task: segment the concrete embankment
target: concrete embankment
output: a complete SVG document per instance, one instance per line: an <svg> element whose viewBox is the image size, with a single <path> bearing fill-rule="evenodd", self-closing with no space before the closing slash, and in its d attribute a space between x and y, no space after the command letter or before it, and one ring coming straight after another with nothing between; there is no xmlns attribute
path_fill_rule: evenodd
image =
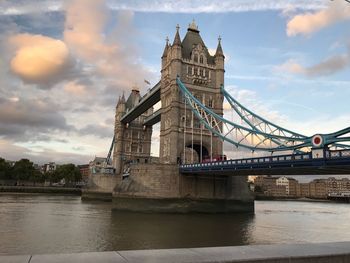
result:
<svg viewBox="0 0 350 263"><path fill-rule="evenodd" d="M339 242L335 243L298 244L278 245L258 245L250 246L218 247L179 249L145 250L103 252L76 253L68 254L38 255L0 256L0 262L5 263L59 263L82 262L86 263L99 262L119 263L136 262L169 263L174 262L183 263L187 262L198 263L230 263L238 262L253 263L324 263L345 263L350 262L350 242Z"/></svg>
<svg viewBox="0 0 350 263"><path fill-rule="evenodd" d="M56 194L64 194L77 195L81 195L81 189L79 188L56 187L45 187L25 186L0 186L0 192L7 193L35 193Z"/></svg>

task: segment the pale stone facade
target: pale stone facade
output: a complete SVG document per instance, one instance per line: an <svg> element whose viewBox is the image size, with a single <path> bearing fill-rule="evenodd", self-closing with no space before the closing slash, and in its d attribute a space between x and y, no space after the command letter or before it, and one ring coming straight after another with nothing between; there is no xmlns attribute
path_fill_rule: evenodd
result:
<svg viewBox="0 0 350 263"><path fill-rule="evenodd" d="M176 77L179 76L181 80L196 98L219 115L223 116L223 97L220 91L220 86L224 84L224 57L219 38L219 43L215 55L211 56L200 35L198 28L194 22L189 27L185 38L181 41L178 26L173 43L173 44L166 43L162 58L161 81L161 101L162 105L160 139L160 160L162 163L175 164L180 162L200 160L205 156L222 154L223 148L223 143L218 137L214 136L200 124L199 120L194 117L188 106L186 107L181 93L176 83ZM190 158L186 157L186 147L194 148Z"/></svg>
<svg viewBox="0 0 350 263"><path fill-rule="evenodd" d="M167 42L162 57L160 96L161 103L160 138L160 147L159 160L157 164L147 162L150 154L152 127L142 127L143 119L154 111L150 109L128 125L121 123L121 118L141 99L139 94L134 90L126 102L123 96L119 101L116 109L115 126L115 143L113 157L113 165L118 173L122 173L131 161L135 163L128 168L127 176L118 176L119 180L113 192L116 208L132 210L145 210L179 212L195 211L202 212L236 212L241 211L250 212L254 210L253 196L249 190L246 177L218 176L211 174L204 176L187 176L180 174L178 164L182 162L200 162L204 157L212 155L222 155L223 149L222 140L212 134L200 124L198 120L192 116L192 111L186 105L176 82L176 77L180 76L181 80L196 98L219 115L223 116L223 97L220 88L224 83L224 57L220 41L219 41L215 55L211 56L200 35L197 27L194 22L189 26L185 39L181 41L178 27L172 46ZM140 133L144 135L142 141L136 140L132 135ZM142 145L143 151L132 148L133 144Z"/></svg>
<svg viewBox="0 0 350 263"><path fill-rule="evenodd" d="M127 125L120 122L121 118L138 103L141 98L139 91L134 88L126 101L124 95L119 99L116 107L115 122L115 137L113 157L113 166L118 174L122 173L125 168L131 163L145 163L149 162L151 147L152 127L143 125L145 118L153 113L152 107L143 114Z"/></svg>

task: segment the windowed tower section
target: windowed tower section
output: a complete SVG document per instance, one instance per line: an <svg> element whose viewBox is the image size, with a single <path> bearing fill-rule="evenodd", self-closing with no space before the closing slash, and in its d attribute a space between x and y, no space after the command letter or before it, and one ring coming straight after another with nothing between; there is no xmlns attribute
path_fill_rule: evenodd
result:
<svg viewBox="0 0 350 263"><path fill-rule="evenodd" d="M189 26L183 40L181 42L179 27L177 28L173 44L167 44L162 58L161 83L161 100L162 104L160 140L160 160L164 163L173 163L184 162L184 156L187 148L198 153L197 161L201 159L198 157L204 153L211 155L221 155L223 150L222 141L217 137L212 135L199 121L191 112L176 84L176 77L179 76L181 80L198 100L219 115L223 116L223 98L220 87L224 84L224 57L221 46L220 38L215 55L210 55L208 49L200 35L197 25L193 21ZM199 150L205 148L205 151Z"/></svg>

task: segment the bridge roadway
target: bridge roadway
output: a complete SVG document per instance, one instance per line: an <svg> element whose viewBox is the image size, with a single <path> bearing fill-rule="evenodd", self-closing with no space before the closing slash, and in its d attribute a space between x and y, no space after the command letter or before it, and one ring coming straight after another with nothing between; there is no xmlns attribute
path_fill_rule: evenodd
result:
<svg viewBox="0 0 350 263"><path fill-rule="evenodd" d="M4 255L0 256L0 263L82 263L93 263L97 262L106 263L126 263L130 262L137 263L149 262L156 263L186 263L190 262L197 263L232 263L236 262L255 263L319 263L323 262L342 263L350 262L350 242L337 242L333 243L296 244L260 245L221 247L187 248L179 249L136 250L122 251L98 252L61 254L21 255L8 256Z"/></svg>
<svg viewBox="0 0 350 263"><path fill-rule="evenodd" d="M121 118L121 122L125 124L129 123L138 117L150 108L160 101L160 89L161 85L159 81L148 93L143 96L139 102L133 109L128 112ZM158 119L153 119L153 122L159 120L160 122L160 110L158 114ZM148 120L145 121L145 125L148 123L149 126L152 121ZM157 122L153 123L154 124Z"/></svg>
<svg viewBox="0 0 350 263"><path fill-rule="evenodd" d="M314 174L318 175L323 174L350 174L350 150L339 150L335 151L325 151L325 158L317 158L313 157L312 152L303 154L296 154L275 156L251 158L203 163L186 164L180 165L180 173L187 175L208 175L212 174L226 176L230 176L234 175L238 176L247 175L309 175Z"/></svg>

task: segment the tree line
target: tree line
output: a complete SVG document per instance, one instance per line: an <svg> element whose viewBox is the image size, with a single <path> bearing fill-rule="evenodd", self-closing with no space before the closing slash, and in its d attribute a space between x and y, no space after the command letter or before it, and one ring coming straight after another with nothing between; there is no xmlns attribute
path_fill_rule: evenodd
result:
<svg viewBox="0 0 350 263"><path fill-rule="evenodd" d="M36 183L43 183L46 181L53 183L60 182L63 178L66 184L74 183L82 180L82 176L78 167L73 164L64 164L57 167L55 171L52 171L44 173L41 172L37 169L35 169L33 162L27 159L22 159L18 161L12 166L2 158L0 158L0 180L25 181Z"/></svg>

